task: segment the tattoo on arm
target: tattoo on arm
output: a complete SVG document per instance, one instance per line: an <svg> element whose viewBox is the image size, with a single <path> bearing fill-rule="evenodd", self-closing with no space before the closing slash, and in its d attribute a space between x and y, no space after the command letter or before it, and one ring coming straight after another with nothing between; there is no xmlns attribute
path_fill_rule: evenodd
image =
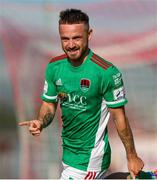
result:
<svg viewBox="0 0 157 180"><path fill-rule="evenodd" d="M49 112L48 114L47 112L43 118L43 121L42 128L45 128L50 125L53 120L54 116L54 114L53 114Z"/></svg>

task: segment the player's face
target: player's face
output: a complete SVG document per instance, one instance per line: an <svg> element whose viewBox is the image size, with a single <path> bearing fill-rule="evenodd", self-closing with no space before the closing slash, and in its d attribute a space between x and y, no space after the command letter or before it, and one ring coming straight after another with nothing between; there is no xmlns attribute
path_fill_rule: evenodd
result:
<svg viewBox="0 0 157 180"><path fill-rule="evenodd" d="M67 55L69 59L74 60L78 60L82 58L84 54L88 49L88 42L90 39L91 38L92 30L88 30L87 26L86 25L82 23L83 24L61 24L59 25L59 29L61 41L62 47L64 51Z"/></svg>

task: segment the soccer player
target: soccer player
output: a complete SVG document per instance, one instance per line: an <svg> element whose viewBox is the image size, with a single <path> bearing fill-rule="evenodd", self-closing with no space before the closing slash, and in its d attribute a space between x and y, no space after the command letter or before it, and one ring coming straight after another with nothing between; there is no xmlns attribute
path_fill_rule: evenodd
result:
<svg viewBox="0 0 157 180"><path fill-rule="evenodd" d="M124 106L127 102L121 72L111 63L96 54L90 49L88 44L92 34L92 30L89 26L89 16L80 10L74 9L68 9L61 12L59 22L59 31L61 40L62 48L65 54L52 58L52 59L47 66L45 76L45 83L42 98L43 102L37 119L28 121L20 122L19 125L23 126L27 126L31 134L35 136L40 135L41 131L49 125L53 121L58 101L62 111L63 130L62 128L63 154L62 160L64 169L61 175L61 179L93 179L102 177L102 174L106 172L110 165L111 153L108 137L107 124L111 113L113 117L118 134L124 144L128 165L128 169L133 178L141 171L144 165L143 161L138 156L134 144L132 132L126 115Z"/></svg>

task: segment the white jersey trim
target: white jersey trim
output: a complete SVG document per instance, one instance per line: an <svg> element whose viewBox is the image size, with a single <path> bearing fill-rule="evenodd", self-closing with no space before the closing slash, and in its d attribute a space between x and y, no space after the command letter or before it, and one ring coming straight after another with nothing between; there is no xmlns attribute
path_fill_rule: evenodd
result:
<svg viewBox="0 0 157 180"><path fill-rule="evenodd" d="M104 102L108 105L112 105L121 103L126 101L126 99L121 99L121 100L110 102L106 101Z"/></svg>
<svg viewBox="0 0 157 180"><path fill-rule="evenodd" d="M101 168L103 159L105 143L104 140L105 131L107 124L109 120L110 114L106 106L106 103L103 99L101 107L101 115L99 123L99 125L96 135L95 144L93 149L92 150L91 155L88 166L87 171L101 171Z"/></svg>
<svg viewBox="0 0 157 180"><path fill-rule="evenodd" d="M57 96L49 96L45 94L42 95L47 99L52 100L56 100L57 98Z"/></svg>

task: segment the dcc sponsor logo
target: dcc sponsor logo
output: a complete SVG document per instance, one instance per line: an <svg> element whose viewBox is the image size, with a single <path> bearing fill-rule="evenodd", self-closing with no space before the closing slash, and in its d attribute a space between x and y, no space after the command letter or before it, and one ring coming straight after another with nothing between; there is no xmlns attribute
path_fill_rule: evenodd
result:
<svg viewBox="0 0 157 180"><path fill-rule="evenodd" d="M85 96L81 96L76 94L67 94L63 92L62 92L58 94L58 98L60 99L62 107L63 106L68 106L69 108L76 109L81 109L79 110L83 109L86 109L87 101L86 102L87 98Z"/></svg>

